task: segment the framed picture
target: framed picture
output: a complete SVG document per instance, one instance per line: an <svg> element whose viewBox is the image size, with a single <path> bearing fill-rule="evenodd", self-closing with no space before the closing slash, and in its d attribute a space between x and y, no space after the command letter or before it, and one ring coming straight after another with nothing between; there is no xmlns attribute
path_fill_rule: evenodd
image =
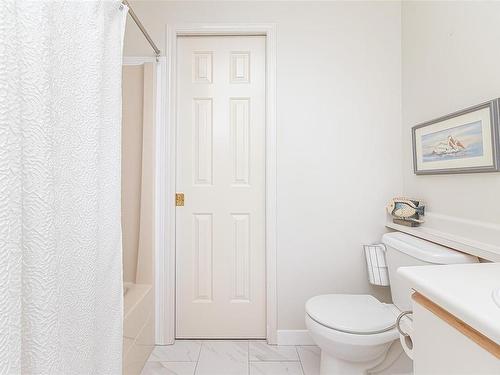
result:
<svg viewBox="0 0 500 375"><path fill-rule="evenodd" d="M496 99L422 124L417 125L412 128L412 139L414 166L414 174L440 174L486 172L500 171L499 111L500 99Z"/></svg>

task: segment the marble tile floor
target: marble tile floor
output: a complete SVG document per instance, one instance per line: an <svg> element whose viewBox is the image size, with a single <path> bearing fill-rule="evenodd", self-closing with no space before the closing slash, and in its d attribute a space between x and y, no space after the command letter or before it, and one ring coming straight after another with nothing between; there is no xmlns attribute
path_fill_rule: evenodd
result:
<svg viewBox="0 0 500 375"><path fill-rule="evenodd" d="M166 346L156 346L144 368L141 375L319 375L320 351L317 346L270 346L265 341L249 340L177 340L174 345Z"/></svg>

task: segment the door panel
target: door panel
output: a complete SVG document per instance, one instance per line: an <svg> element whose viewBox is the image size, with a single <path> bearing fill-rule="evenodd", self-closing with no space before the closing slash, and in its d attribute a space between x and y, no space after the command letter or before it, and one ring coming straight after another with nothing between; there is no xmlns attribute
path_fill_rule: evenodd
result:
<svg viewBox="0 0 500 375"><path fill-rule="evenodd" d="M265 38L258 36L207 36L203 37L179 37L177 41L178 52L177 65L177 164L176 189L185 194L185 205L176 209L176 338L264 338L266 333L265 308Z"/></svg>

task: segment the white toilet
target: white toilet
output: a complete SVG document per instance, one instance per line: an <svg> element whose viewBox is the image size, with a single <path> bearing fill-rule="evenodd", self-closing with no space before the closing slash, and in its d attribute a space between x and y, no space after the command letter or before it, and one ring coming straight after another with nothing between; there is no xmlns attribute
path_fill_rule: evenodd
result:
<svg viewBox="0 0 500 375"><path fill-rule="evenodd" d="M389 374L402 373L401 366L406 368L407 374L412 372L411 360L404 354L399 339L399 334L395 326L396 318L401 312L411 310L411 289L396 273L397 268L404 266L420 266L436 264L478 263L478 258L399 232L385 234L382 239L387 249L386 256L392 297L394 304L385 304L370 295L356 295L334 294L316 296L306 302L306 325L314 341L321 348L321 375L338 375L380 373ZM393 372L390 366L394 366Z"/></svg>

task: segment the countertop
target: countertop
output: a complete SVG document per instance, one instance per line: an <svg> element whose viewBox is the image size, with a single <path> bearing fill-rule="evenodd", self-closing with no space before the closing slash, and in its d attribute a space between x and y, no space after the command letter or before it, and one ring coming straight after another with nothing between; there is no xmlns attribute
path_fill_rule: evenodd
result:
<svg viewBox="0 0 500 375"><path fill-rule="evenodd" d="M412 288L498 344L500 344L500 307L495 302L493 298L494 291L500 289L500 263L477 263L473 264L442 265L411 267L402 267L398 269L398 273L411 284Z"/></svg>

